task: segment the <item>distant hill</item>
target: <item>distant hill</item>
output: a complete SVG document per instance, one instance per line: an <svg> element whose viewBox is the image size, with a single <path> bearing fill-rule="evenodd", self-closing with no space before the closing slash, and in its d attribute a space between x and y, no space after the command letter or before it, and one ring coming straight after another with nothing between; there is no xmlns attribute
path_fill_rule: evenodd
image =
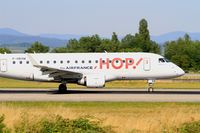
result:
<svg viewBox="0 0 200 133"><path fill-rule="evenodd" d="M157 36L151 36L151 39L155 41L160 44L163 44L168 41L176 40L181 37L185 37L184 36L186 33L190 35L188 36L190 36L192 40L200 40L200 32L195 33L191 33L179 31L177 32L172 32Z"/></svg>
<svg viewBox="0 0 200 133"><path fill-rule="evenodd" d="M86 35L81 35L67 34L41 34L38 36L48 38L54 38L62 40L66 40L75 39L79 39L83 36L84 36Z"/></svg>
<svg viewBox="0 0 200 133"><path fill-rule="evenodd" d="M18 43L14 44L4 44L0 45L0 47L23 47L28 48L26 47L31 47L32 44L30 43Z"/></svg>
<svg viewBox="0 0 200 133"><path fill-rule="evenodd" d="M52 48L57 47L65 46L66 45L68 40L71 39L76 38L74 39L79 39L83 36L88 36L86 35L65 34L42 34L35 36L19 32L19 31L9 28L0 28L0 45L4 44L4 46L9 44L10 45L8 46L13 45L13 47L18 47L19 45L24 44L30 44L36 41L38 41L45 45L46 45ZM165 43L167 41L177 40L179 37L183 37L187 32L179 31L175 31L177 32L172 32L161 35L155 36L151 36L151 39L155 41L161 45ZM192 40L200 40L200 32L196 32L198 33L188 33L190 36ZM124 38L120 36L119 36L120 39ZM105 38L111 38L109 37L102 37ZM16 45L17 43L17 46Z"/></svg>
<svg viewBox="0 0 200 133"><path fill-rule="evenodd" d="M0 44L9 44L24 43L32 43L38 41L45 45L49 46L50 47L58 47L66 45L67 41L68 40L61 40L53 38L46 38L38 36L22 36L6 35L0 35Z"/></svg>
<svg viewBox="0 0 200 133"><path fill-rule="evenodd" d="M11 50L13 54L14 53L24 53L24 52L27 48L31 47L32 44L30 43L18 43L14 44L4 44L0 45L0 47L7 48Z"/></svg>
<svg viewBox="0 0 200 133"><path fill-rule="evenodd" d="M19 36L27 36L27 34L22 33L10 28L0 28L0 35L6 35Z"/></svg>
<svg viewBox="0 0 200 133"><path fill-rule="evenodd" d="M34 36L22 33L12 29L7 28L3 28L1 29L0 30L0 45L5 44L12 44L16 45L14 44L27 43L34 43L32 42L38 41L45 45L46 45L50 47L58 47L65 46L67 42L67 39L64 39L50 38L38 36Z"/></svg>

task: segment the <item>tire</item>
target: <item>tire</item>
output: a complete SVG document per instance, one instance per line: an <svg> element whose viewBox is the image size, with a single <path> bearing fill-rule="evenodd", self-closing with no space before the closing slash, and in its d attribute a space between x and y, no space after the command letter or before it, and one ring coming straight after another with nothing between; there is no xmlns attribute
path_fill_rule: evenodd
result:
<svg viewBox="0 0 200 133"><path fill-rule="evenodd" d="M60 84L59 87L59 92L61 93L65 93L67 90L66 84Z"/></svg>
<svg viewBox="0 0 200 133"><path fill-rule="evenodd" d="M150 90L148 91L152 93L154 91L153 87L149 87L148 89Z"/></svg>

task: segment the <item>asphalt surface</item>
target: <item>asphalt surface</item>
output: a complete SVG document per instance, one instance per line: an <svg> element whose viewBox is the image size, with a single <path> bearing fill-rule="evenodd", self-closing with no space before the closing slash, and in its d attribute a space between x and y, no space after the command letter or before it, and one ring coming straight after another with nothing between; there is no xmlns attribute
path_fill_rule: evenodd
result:
<svg viewBox="0 0 200 133"><path fill-rule="evenodd" d="M0 89L0 101L73 101L77 102L82 101L105 101L112 102L112 101L116 102L120 101L125 102L200 102L200 90L189 90L183 89L185 90L178 89L180 90L170 89L158 89L153 92L149 93L146 89L72 89L68 90L68 92L64 94L59 94L57 90L55 89Z"/></svg>

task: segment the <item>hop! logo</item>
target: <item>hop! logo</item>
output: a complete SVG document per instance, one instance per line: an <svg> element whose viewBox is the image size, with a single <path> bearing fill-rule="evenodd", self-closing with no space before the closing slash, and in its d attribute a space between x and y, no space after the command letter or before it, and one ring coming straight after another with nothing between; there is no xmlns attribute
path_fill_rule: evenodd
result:
<svg viewBox="0 0 200 133"><path fill-rule="evenodd" d="M128 69L133 68L131 69L136 69L138 65L142 62L143 58L141 58L138 60L137 61L132 58L125 58L124 60L121 58L115 58L111 60L108 59L110 58L106 58L104 61L101 57L100 59L100 69L107 68L105 69L110 69L111 67L115 69L119 69L123 68Z"/></svg>

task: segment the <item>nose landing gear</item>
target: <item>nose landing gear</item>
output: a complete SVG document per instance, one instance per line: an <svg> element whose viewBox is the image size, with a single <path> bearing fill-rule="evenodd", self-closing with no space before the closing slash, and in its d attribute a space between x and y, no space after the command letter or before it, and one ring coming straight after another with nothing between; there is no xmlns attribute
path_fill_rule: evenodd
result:
<svg viewBox="0 0 200 133"><path fill-rule="evenodd" d="M153 85L155 82L155 80L147 80L148 84L148 90L146 91L151 92L155 91L154 90Z"/></svg>

